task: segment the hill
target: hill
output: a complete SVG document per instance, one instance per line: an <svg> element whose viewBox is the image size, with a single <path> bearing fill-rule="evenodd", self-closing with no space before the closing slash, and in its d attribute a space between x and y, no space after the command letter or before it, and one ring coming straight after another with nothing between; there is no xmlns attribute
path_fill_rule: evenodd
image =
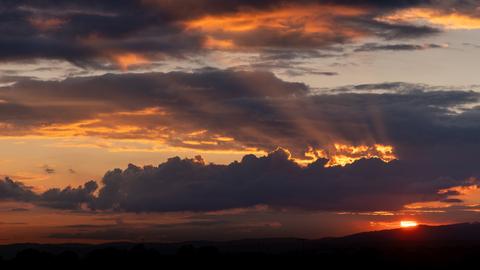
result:
<svg viewBox="0 0 480 270"><path fill-rule="evenodd" d="M417 227L359 233L343 237L311 240L292 238L248 239L222 242L198 241L175 243L110 243L97 245L79 244L17 244L0 246L1 265L11 266L22 265L26 266L46 264L50 266L70 265L74 268L95 265L131 265L186 266L201 265L213 268L227 266L244 268L254 265L304 267L317 266L321 268L342 267L365 267L383 269L457 269L475 262L480 252L480 223L463 223L440 226L431 226L421 225Z"/></svg>

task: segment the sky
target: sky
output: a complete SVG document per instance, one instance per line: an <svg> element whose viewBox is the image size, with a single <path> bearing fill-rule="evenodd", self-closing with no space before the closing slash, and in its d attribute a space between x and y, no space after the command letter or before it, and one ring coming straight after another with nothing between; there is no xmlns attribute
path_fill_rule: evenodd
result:
<svg viewBox="0 0 480 270"><path fill-rule="evenodd" d="M480 209L479 162L480 142L480 81L477 68L480 57L480 1L424 0L377 1L323 0L178 0L56 1L0 0L0 243L37 242L43 243L132 241L171 242L191 240L224 240L266 237L288 237L317 238L398 227L402 220L434 225L478 221Z"/></svg>

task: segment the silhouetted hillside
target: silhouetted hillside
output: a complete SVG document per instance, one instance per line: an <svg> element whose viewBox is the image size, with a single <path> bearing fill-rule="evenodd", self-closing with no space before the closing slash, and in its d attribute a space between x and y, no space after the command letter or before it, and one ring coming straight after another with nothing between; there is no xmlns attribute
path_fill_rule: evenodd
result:
<svg viewBox="0 0 480 270"><path fill-rule="evenodd" d="M462 223L460 224L456 224L437 226L420 225L416 227L408 228L403 228L388 230L368 232L360 233L340 238L335 239L333 240L339 243L375 244L401 243L408 244L416 243L419 244L425 244L432 243L446 245L466 243L475 243L480 241L480 223Z"/></svg>
<svg viewBox="0 0 480 270"><path fill-rule="evenodd" d="M177 243L113 243L97 245L77 244L52 245L40 244L17 244L0 246L0 253L3 258L0 262L0 266L40 266L77 268L102 265L115 266L138 266L147 265L151 268L178 267L189 267L187 266L218 268L241 268L257 266L274 267L300 267L332 269L334 267L364 267L384 269L457 269L476 262L480 252L480 223L466 223L441 226L419 226L415 228L408 228L361 233L339 238L328 238L316 240L309 240L290 238L266 239L254 239L220 242L201 241Z"/></svg>

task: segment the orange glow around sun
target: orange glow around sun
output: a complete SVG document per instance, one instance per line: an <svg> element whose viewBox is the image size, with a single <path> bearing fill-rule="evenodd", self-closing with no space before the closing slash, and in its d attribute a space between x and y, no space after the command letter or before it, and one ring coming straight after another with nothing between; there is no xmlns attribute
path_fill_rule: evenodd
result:
<svg viewBox="0 0 480 270"><path fill-rule="evenodd" d="M400 221L400 227L405 228L417 227L418 225L419 224L415 221L410 221L404 220L406 221L401 220L403 221Z"/></svg>
<svg viewBox="0 0 480 270"><path fill-rule="evenodd" d="M376 158L382 160L385 164L397 159L397 157L394 152L394 147L390 145L377 144L371 145L355 145L336 143L332 147L328 147L325 149L313 149L311 146L304 154L306 159L293 158L294 161L302 165L307 165L312 163L321 158L329 160L325 167L345 166L353 163L361 159L369 159Z"/></svg>

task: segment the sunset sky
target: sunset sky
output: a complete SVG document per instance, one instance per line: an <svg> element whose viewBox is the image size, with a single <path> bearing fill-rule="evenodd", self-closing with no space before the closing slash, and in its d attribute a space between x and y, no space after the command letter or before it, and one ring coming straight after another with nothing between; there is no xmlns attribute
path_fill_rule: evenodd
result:
<svg viewBox="0 0 480 270"><path fill-rule="evenodd" d="M82 0L56 1L0 0L0 244L18 242L81 242L219 240L265 237L294 237L315 238L398 227L403 219L431 225L480 221L480 157L480 0L402 0L396 1L352 0L120 0L112 1Z"/></svg>

